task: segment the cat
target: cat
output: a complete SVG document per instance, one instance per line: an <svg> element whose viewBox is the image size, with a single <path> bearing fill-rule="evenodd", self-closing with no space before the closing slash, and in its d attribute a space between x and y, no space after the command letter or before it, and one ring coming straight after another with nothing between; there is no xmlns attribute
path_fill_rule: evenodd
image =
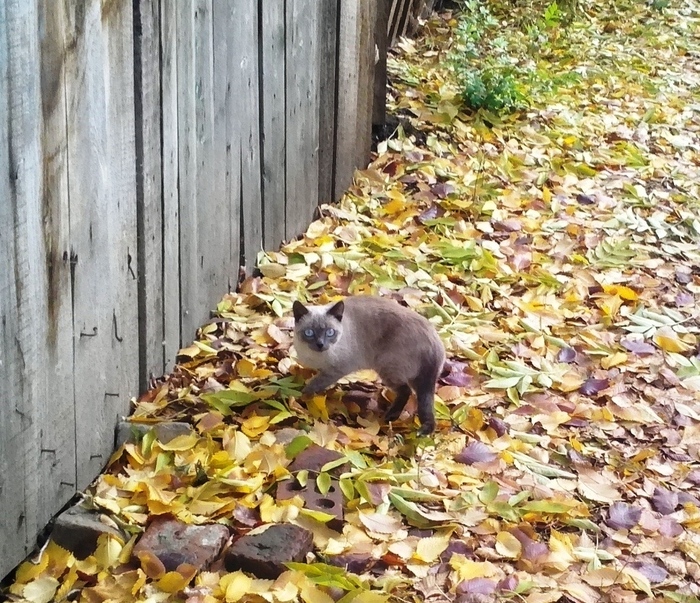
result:
<svg viewBox="0 0 700 603"><path fill-rule="evenodd" d="M385 421L394 421L400 416L413 390L417 396L418 415L421 425L418 435L428 435L435 430L434 405L435 386L445 360L444 347L434 327L426 318L390 299L373 296L351 296L335 303L319 306L304 306L299 300L293 303L293 312L295 320L294 343L298 359L303 366L319 371L304 387L303 394L313 394L321 392L345 376L358 370L371 369L377 372L384 384L396 392L396 398L384 415Z"/></svg>

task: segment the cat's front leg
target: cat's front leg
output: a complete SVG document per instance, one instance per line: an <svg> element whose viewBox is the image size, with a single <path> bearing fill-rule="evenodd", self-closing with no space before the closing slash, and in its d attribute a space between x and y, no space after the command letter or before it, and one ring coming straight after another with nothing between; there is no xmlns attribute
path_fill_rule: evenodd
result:
<svg viewBox="0 0 700 603"><path fill-rule="evenodd" d="M344 375L334 371L320 371L309 381L306 384L302 391L303 395L313 395L323 391L332 385Z"/></svg>

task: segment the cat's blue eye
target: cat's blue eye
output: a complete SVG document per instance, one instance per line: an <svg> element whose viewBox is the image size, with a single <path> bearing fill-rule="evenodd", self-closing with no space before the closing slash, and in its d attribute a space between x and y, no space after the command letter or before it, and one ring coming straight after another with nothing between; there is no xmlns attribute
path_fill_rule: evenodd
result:
<svg viewBox="0 0 700 603"><path fill-rule="evenodd" d="M326 336L329 337L329 338L334 336L335 334L335 330L332 328L330 328L326 330Z"/></svg>
<svg viewBox="0 0 700 603"><path fill-rule="evenodd" d="M305 337L310 338L312 338L314 335L314 331L311 329L305 329L303 333Z"/></svg>

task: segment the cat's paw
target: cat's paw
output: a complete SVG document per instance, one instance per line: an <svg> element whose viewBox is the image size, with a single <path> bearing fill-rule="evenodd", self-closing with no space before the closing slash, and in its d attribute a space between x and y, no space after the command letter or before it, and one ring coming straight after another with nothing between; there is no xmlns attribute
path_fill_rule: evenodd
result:
<svg viewBox="0 0 700 603"><path fill-rule="evenodd" d="M302 390L302 394L306 396L312 396L318 394L323 389L316 384L311 380L304 386Z"/></svg>
<svg viewBox="0 0 700 603"><path fill-rule="evenodd" d="M434 432L435 428L435 422L429 422L421 425L417 433L419 437L429 436Z"/></svg>
<svg viewBox="0 0 700 603"><path fill-rule="evenodd" d="M403 409L395 410L391 408L385 412L383 418L385 422L390 422L397 421L401 414Z"/></svg>

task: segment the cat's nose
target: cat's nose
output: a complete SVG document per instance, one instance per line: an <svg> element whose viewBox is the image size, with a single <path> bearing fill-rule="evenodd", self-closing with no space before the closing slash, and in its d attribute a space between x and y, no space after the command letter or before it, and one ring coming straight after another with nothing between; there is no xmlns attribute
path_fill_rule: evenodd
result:
<svg viewBox="0 0 700 603"><path fill-rule="evenodd" d="M322 341L316 341L316 346L321 352L324 348L324 342Z"/></svg>

